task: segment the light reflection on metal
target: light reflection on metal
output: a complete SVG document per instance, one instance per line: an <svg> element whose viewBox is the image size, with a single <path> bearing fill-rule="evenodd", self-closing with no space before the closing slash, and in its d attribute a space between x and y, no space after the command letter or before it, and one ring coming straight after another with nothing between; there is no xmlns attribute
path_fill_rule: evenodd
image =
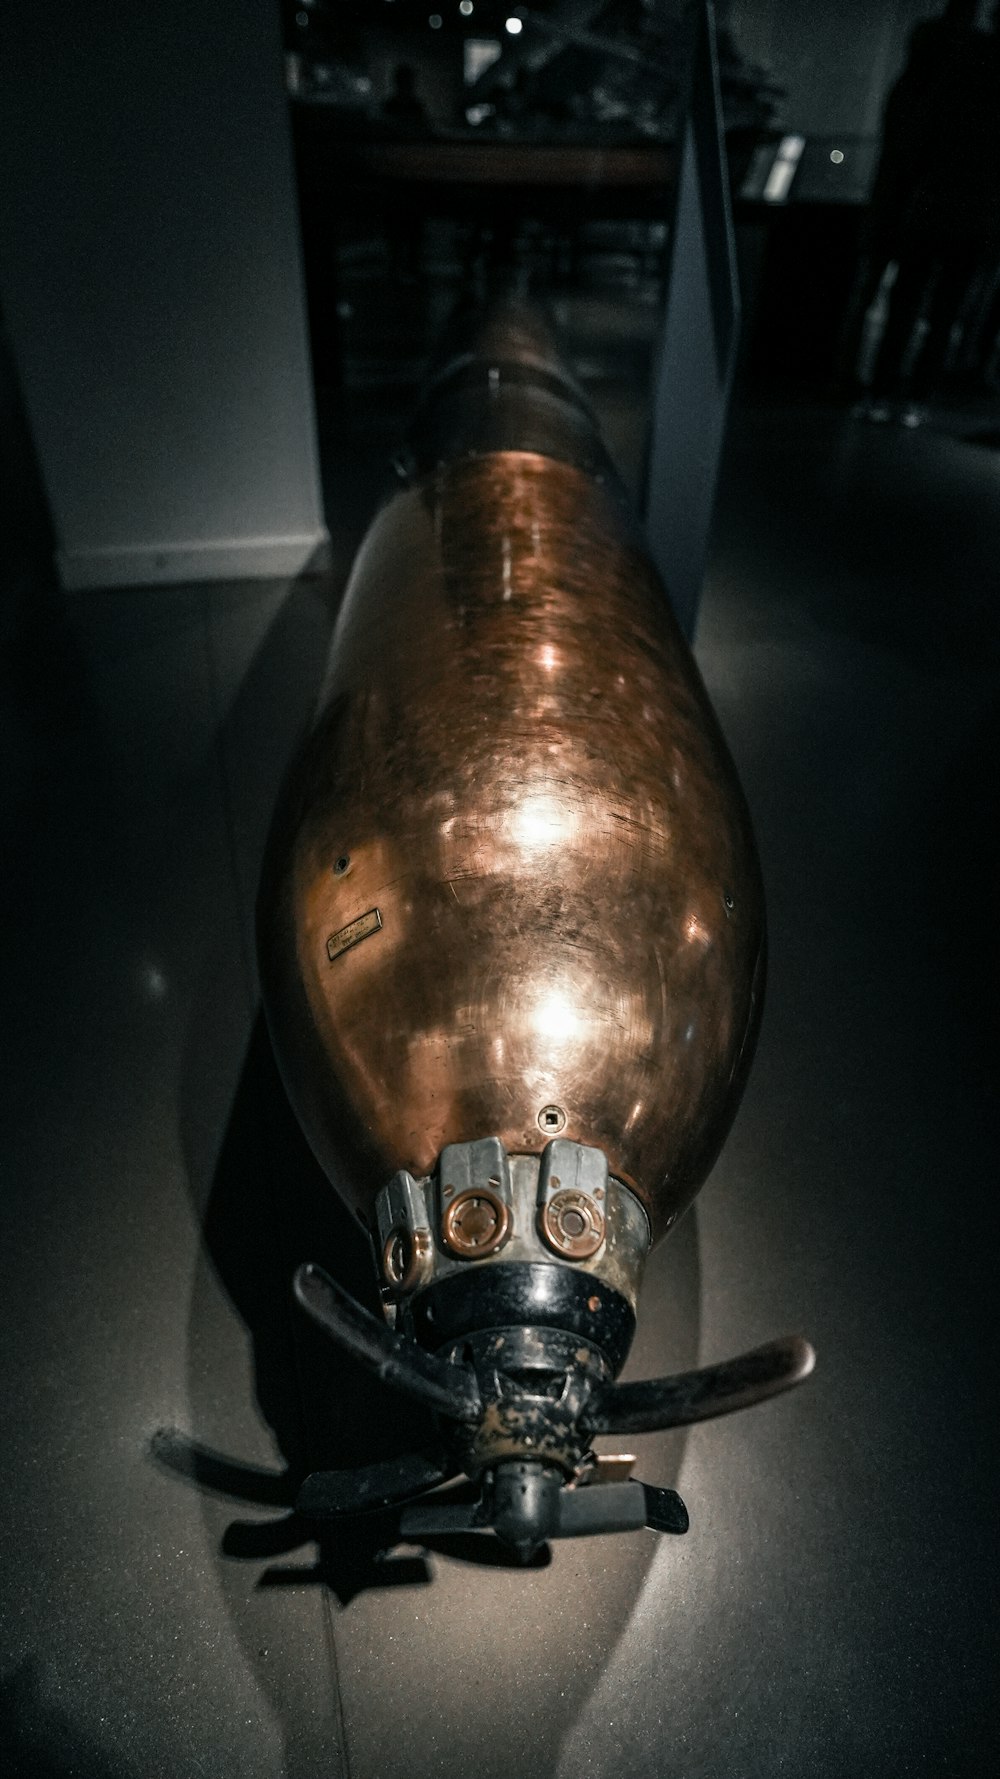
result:
<svg viewBox="0 0 1000 1779"><path fill-rule="evenodd" d="M579 1035L581 1027L581 1016L571 994L552 988L536 1002L531 1015L531 1021L534 1031L544 1040L553 1046L561 1046L574 1039Z"/></svg>
<svg viewBox="0 0 1000 1779"><path fill-rule="evenodd" d="M557 787L534 789L514 804L507 829L517 847L528 853L541 849L566 845L577 831L579 817L576 810L560 798Z"/></svg>

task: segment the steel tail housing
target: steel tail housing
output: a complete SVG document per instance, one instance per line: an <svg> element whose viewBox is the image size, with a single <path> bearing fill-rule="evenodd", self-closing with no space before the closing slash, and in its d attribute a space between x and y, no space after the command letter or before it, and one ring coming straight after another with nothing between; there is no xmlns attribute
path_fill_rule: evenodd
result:
<svg viewBox="0 0 1000 1779"><path fill-rule="evenodd" d="M680 1530L678 1509L633 1495L589 1509L566 1505L592 1470L591 1433L615 1418L616 1379L631 1343L644 1258L693 1198L726 1136L752 1055L764 984L765 928L760 876L746 806L709 700L582 397L535 311L505 302L460 323L434 369L401 462L402 485L372 522L346 590L317 721L289 779L272 828L257 915L264 1002L280 1070L312 1148L371 1233L389 1324L361 1339L336 1287L313 1267L298 1276L301 1303L376 1371L392 1342L394 1381L434 1359L443 1450L399 1483L462 1471L483 1483L476 1524L495 1529L523 1557L547 1537L640 1522ZM718 1387L731 1408L797 1380L811 1362L810 1349L788 1342L770 1367ZM310 1512L379 1504L392 1482L357 1472L354 1481L311 1478Z"/></svg>

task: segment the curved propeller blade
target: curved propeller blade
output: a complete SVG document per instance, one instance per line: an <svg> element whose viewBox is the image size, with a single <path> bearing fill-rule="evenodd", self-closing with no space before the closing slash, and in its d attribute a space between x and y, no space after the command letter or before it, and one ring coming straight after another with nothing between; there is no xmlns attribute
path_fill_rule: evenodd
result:
<svg viewBox="0 0 1000 1779"><path fill-rule="evenodd" d="M675 1491L631 1481L560 1491L556 1522L546 1536L557 1539L638 1530L646 1527L665 1533L684 1534L690 1522L684 1502ZM444 1500L417 1501L404 1509L400 1523L401 1535L413 1540L493 1530L493 1522L483 1503L452 1504Z"/></svg>
<svg viewBox="0 0 1000 1779"><path fill-rule="evenodd" d="M646 1507L646 1524L650 1529L677 1535L685 1534L689 1528L689 1515L684 1501L675 1490L642 1483Z"/></svg>
<svg viewBox="0 0 1000 1779"><path fill-rule="evenodd" d="M672 1377L609 1386L592 1399L585 1412L585 1425L589 1433L629 1434L656 1431L713 1418L754 1405L803 1381L813 1370L816 1352L801 1336L782 1338L720 1364Z"/></svg>
<svg viewBox="0 0 1000 1779"><path fill-rule="evenodd" d="M484 1515L481 1503L469 1502L453 1504L445 1500L431 1500L426 1502L418 1501L405 1506L400 1517L400 1536L406 1540L418 1540L424 1537L433 1537L458 1535L470 1532L491 1530L490 1522Z"/></svg>
<svg viewBox="0 0 1000 1779"><path fill-rule="evenodd" d="M429 1454L408 1454L396 1459L353 1470L314 1472L305 1479L296 1499L296 1512L308 1519L326 1519L379 1509L408 1501L456 1475L455 1468L442 1453Z"/></svg>
<svg viewBox="0 0 1000 1779"><path fill-rule="evenodd" d="M302 1308L337 1344L382 1381L416 1399L434 1411L460 1421L475 1421L481 1412L481 1401L474 1373L467 1367L442 1361L380 1322L343 1290L318 1265L308 1264L299 1267L294 1278L294 1292Z"/></svg>
<svg viewBox="0 0 1000 1779"><path fill-rule="evenodd" d="M681 1535L688 1530L689 1520L684 1502L674 1490L654 1487L633 1480L565 1491L560 1496L556 1537L572 1537L648 1528Z"/></svg>

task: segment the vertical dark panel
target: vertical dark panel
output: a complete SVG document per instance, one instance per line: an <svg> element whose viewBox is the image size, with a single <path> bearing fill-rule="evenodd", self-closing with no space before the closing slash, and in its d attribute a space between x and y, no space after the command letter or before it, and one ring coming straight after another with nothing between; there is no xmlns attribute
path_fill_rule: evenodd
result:
<svg viewBox="0 0 1000 1779"><path fill-rule="evenodd" d="M738 340L740 305L725 156L711 0L698 0L693 17L688 101L680 132L679 169L673 223L665 320L655 371L646 488L646 523L650 546L685 634L693 638Z"/></svg>

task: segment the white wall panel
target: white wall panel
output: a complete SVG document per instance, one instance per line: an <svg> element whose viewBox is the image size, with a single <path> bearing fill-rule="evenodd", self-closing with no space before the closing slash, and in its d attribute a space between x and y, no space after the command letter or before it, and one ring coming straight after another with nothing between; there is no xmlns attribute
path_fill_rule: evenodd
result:
<svg viewBox="0 0 1000 1779"><path fill-rule="evenodd" d="M86 6L23 9L8 14L0 80L0 299L51 507L65 585L81 586L295 573L324 543L292 163L277 0L173 0L163 6L90 0Z"/></svg>

